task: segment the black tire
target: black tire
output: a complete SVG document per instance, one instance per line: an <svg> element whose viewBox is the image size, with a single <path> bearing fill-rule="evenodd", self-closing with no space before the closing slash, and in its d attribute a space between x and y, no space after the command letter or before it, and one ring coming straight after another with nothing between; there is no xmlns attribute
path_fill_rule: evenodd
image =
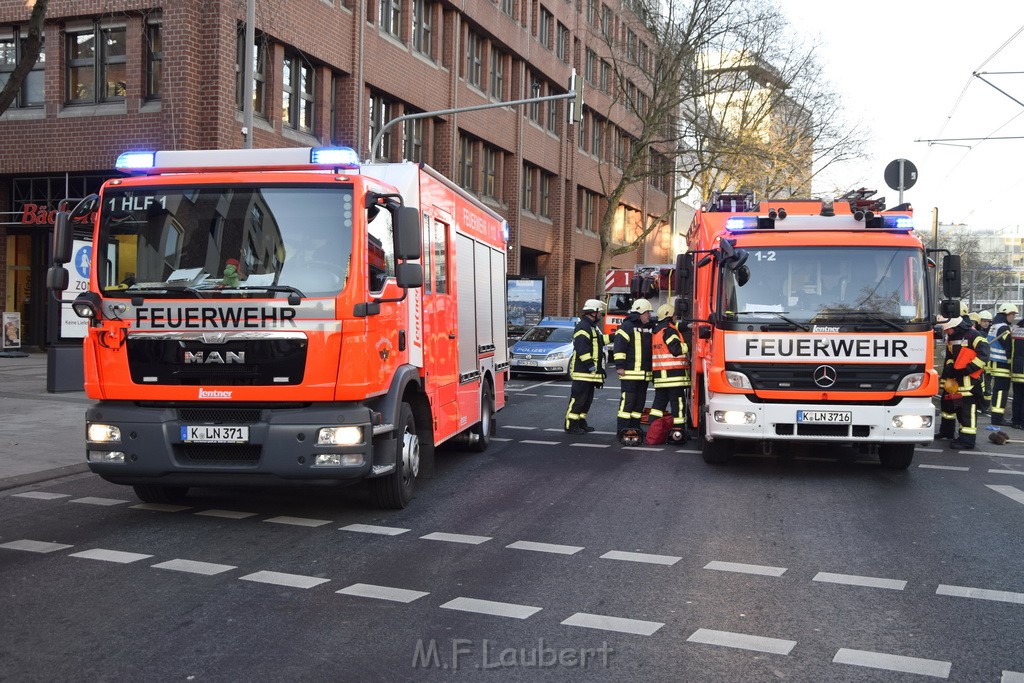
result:
<svg viewBox="0 0 1024 683"><path fill-rule="evenodd" d="M879 458L882 466L887 469L896 470L906 470L910 465L914 457L915 444L884 444L879 447Z"/></svg>
<svg viewBox="0 0 1024 683"><path fill-rule="evenodd" d="M146 503L161 504L171 504L179 502L184 499L189 489L183 486L141 485L135 485L133 488L136 495L139 499Z"/></svg>
<svg viewBox="0 0 1024 683"><path fill-rule="evenodd" d="M719 438L713 441L709 441L705 439L702 442L702 457L705 462L711 464L722 464L726 463L731 459L732 453L730 440Z"/></svg>
<svg viewBox="0 0 1024 683"><path fill-rule="evenodd" d="M485 381L481 399L481 413L479 423L473 427L471 431L473 436L471 443L471 449L476 452L485 452L489 446L495 430L493 390L489 382Z"/></svg>
<svg viewBox="0 0 1024 683"><path fill-rule="evenodd" d="M412 408L408 403L403 402L400 407L396 424L397 451L396 456L397 461L395 470L387 475L369 480L374 503L380 508L393 509L404 509L415 496L415 482L419 474L420 466L420 443Z"/></svg>

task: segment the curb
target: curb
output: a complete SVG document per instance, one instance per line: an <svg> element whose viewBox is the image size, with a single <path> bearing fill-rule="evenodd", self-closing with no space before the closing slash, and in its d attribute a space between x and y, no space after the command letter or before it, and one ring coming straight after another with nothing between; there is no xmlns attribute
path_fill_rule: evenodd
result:
<svg viewBox="0 0 1024 683"><path fill-rule="evenodd" d="M26 474L22 475L18 475L0 479L0 491L12 489L63 477L91 471L86 463L80 463Z"/></svg>

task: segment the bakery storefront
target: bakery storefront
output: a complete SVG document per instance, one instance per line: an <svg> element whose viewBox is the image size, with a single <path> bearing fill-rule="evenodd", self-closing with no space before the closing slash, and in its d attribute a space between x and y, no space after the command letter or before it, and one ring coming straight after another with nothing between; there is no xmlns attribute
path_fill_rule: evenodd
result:
<svg viewBox="0 0 1024 683"><path fill-rule="evenodd" d="M5 207L0 207L0 220L5 236L0 246L0 263L6 263L3 284L3 313L16 313L21 325L20 336L21 349L44 349L55 343L74 341L60 336L59 313L47 305L46 274L49 264L55 214L61 201L67 198L71 208L81 198L98 191L103 181L118 174L112 172L108 174L72 174L5 177L1 180L6 186Z"/></svg>

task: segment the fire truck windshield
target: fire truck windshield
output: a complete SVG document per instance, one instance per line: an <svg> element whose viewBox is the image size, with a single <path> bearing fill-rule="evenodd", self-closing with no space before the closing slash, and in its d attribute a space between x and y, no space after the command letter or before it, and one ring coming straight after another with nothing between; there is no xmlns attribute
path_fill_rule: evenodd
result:
<svg viewBox="0 0 1024 683"><path fill-rule="evenodd" d="M744 323L779 321L813 322L832 321L868 325L876 323L890 328L901 323L921 323L929 320L925 283L925 258L921 248L874 247L780 247L748 249L749 281L740 287L732 271L723 268L720 307L726 320Z"/></svg>
<svg viewBox="0 0 1024 683"><path fill-rule="evenodd" d="M180 296L182 291L199 297L236 296L281 297L293 292L309 297L334 296L345 288L350 270L354 210L354 199L352 187L296 186L261 187L253 186L170 185L158 187L107 187L102 199L98 244L106 245L98 272L100 288L105 296Z"/></svg>

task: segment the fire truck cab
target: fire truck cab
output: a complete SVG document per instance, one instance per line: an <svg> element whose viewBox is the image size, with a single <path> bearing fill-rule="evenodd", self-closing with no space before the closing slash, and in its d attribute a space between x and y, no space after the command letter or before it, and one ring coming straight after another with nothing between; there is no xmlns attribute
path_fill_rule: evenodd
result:
<svg viewBox="0 0 1024 683"><path fill-rule="evenodd" d="M504 407L508 355L505 338L505 220L428 166L410 163L360 164L355 152L341 147L148 152L122 155L117 166L129 176L113 179L57 222L50 290L64 290L74 222L84 220L90 229L92 255L89 289L69 304L90 323L84 346L85 389L97 403L86 412L86 459L91 470L110 482L131 485L144 502L168 502L183 497L190 487L294 483L343 484L367 480L377 505L400 509L411 501L417 481L431 473L435 446L457 438L477 450L486 449L495 428L494 413Z"/></svg>

